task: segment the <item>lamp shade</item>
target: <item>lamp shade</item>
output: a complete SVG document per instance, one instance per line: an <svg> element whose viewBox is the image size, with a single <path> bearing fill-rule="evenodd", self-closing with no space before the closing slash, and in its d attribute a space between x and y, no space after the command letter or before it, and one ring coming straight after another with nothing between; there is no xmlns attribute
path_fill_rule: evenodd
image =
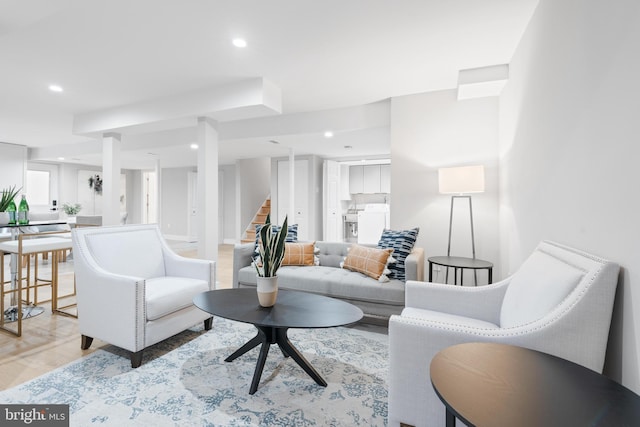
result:
<svg viewBox="0 0 640 427"><path fill-rule="evenodd" d="M441 168L438 170L439 180L439 192L445 194L475 193L484 192L485 188L484 169L484 165L475 165L471 166Z"/></svg>

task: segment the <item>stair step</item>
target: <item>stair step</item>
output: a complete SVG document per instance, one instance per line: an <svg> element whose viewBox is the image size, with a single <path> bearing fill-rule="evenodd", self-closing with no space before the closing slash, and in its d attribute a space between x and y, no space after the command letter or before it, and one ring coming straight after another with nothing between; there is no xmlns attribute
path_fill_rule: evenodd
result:
<svg viewBox="0 0 640 427"><path fill-rule="evenodd" d="M246 229L245 232L245 238L241 239L241 242L244 243L255 242L255 227L259 225L263 225L266 221L267 217L271 212L270 205L271 207L271 202L270 198L266 198L261 207L259 208L252 221Z"/></svg>

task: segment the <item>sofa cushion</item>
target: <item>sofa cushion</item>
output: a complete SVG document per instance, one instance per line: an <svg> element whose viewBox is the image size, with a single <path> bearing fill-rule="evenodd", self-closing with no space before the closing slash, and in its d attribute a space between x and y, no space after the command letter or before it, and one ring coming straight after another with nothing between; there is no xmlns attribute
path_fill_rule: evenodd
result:
<svg viewBox="0 0 640 427"><path fill-rule="evenodd" d="M388 277L403 281L406 281L405 267L405 261L407 257L411 252L416 242L419 231L419 226L413 229L396 231L388 229L383 230L381 237L378 243L378 248L389 248L393 249L393 258L397 261L394 263L389 265L390 275Z"/></svg>
<svg viewBox="0 0 640 427"><path fill-rule="evenodd" d="M146 280L145 285L146 314L147 320L152 321L193 305L193 298L200 293L208 291L209 287L206 281L197 279L178 277L165 276Z"/></svg>
<svg viewBox="0 0 640 427"><path fill-rule="evenodd" d="M397 280L392 280L386 283L381 283L360 273L353 272L345 269L322 266L283 266L278 271L278 288L305 291L342 299L369 302L395 306L404 306L404 283ZM256 273L253 267L249 266L241 268L238 272L238 283L243 286L255 286L256 280Z"/></svg>
<svg viewBox="0 0 640 427"><path fill-rule="evenodd" d="M317 241L316 245L318 252L319 265L329 267L339 268L344 259L347 255L351 244L347 244L340 242L331 242Z"/></svg>
<svg viewBox="0 0 640 427"><path fill-rule="evenodd" d="M382 282L386 282L390 279L384 273L388 273L387 266L387 262L393 250L391 249L379 249L366 247L354 244L350 249L347 256L344 261L342 267L346 269L364 274Z"/></svg>
<svg viewBox="0 0 640 427"><path fill-rule="evenodd" d="M282 266L288 265L309 266L315 265L315 242L311 242L309 243L285 243L285 251Z"/></svg>
<svg viewBox="0 0 640 427"><path fill-rule="evenodd" d="M584 275L584 271L540 251L535 251L523 264L512 277L503 300L500 318L501 327L510 327L522 325L536 320L547 314L555 307L563 301L576 286Z"/></svg>

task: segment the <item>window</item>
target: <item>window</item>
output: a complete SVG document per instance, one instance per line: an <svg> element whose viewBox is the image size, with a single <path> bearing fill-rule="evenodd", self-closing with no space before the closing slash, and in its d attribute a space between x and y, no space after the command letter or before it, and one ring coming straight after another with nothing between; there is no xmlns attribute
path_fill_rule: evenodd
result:
<svg viewBox="0 0 640 427"><path fill-rule="evenodd" d="M26 188L28 192L26 194L28 203L32 209L35 206L44 206L48 207L50 204L50 171L32 170L27 170L27 175Z"/></svg>

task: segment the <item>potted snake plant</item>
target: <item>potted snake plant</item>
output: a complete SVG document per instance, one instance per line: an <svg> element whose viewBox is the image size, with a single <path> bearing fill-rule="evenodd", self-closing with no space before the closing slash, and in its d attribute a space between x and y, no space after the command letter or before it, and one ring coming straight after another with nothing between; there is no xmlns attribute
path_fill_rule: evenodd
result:
<svg viewBox="0 0 640 427"><path fill-rule="evenodd" d="M277 232L273 233L273 227L270 220L270 215L267 215L266 223L260 228L259 234L258 249L259 256L253 264L256 269L257 275L257 292L260 305L264 307L270 307L274 305L276 301L278 288L277 285L277 272L281 265L284 257L285 249L285 244L288 228L287 217L285 217L282 227Z"/></svg>
<svg viewBox="0 0 640 427"><path fill-rule="evenodd" d="M0 224L9 224L11 221L10 215L7 211L10 205L21 189L17 189L15 185L12 187L4 188L1 193L0 200Z"/></svg>

